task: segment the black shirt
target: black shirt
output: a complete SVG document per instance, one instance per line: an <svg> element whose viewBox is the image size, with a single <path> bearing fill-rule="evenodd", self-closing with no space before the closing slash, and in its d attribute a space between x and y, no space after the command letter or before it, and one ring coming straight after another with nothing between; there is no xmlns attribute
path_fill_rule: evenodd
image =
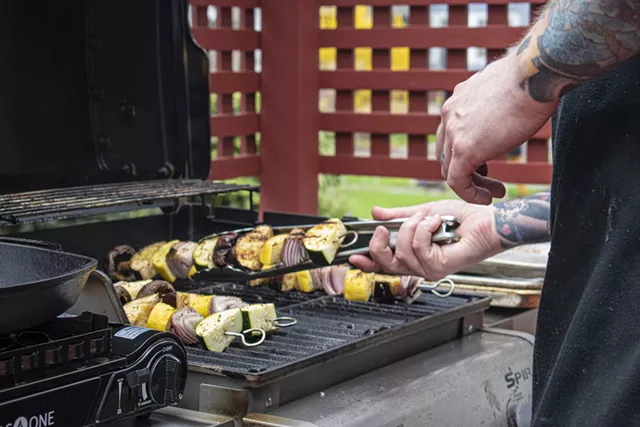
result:
<svg viewBox="0 0 640 427"><path fill-rule="evenodd" d="M553 121L553 180L551 198L551 249L539 314L534 359L534 427L553 426L605 427L640 426L640 55L565 95Z"/></svg>

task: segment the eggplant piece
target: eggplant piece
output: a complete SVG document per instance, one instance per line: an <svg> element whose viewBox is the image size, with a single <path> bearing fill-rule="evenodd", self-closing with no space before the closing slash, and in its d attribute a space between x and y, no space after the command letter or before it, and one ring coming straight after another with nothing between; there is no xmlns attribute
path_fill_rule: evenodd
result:
<svg viewBox="0 0 640 427"><path fill-rule="evenodd" d="M231 252L235 262L240 266L254 271L258 271L262 269L262 264L260 261L260 254L267 240L273 237L273 230L268 226L260 226L252 231L238 238Z"/></svg>
<svg viewBox="0 0 640 427"><path fill-rule="evenodd" d="M131 257L130 264L131 269L135 272L140 279L152 279L157 276L158 273L152 261L153 256L157 250L161 248L166 242L165 241L154 243L145 247Z"/></svg>
<svg viewBox="0 0 640 427"><path fill-rule="evenodd" d="M150 280L143 280L141 281L136 281L128 282L122 281L114 283L114 287L123 305L129 302L138 298L140 290L145 286L151 282Z"/></svg>
<svg viewBox="0 0 640 427"><path fill-rule="evenodd" d="M373 299L378 302L384 302L394 300L400 294L401 280L401 276L396 276L380 274L373 274L374 288L374 292Z"/></svg>
<svg viewBox="0 0 640 427"><path fill-rule="evenodd" d="M131 269L130 262L136 251L130 246L124 245L117 246L107 253L104 262L104 269L108 276L114 281L132 281L136 280L136 275Z"/></svg>
<svg viewBox="0 0 640 427"><path fill-rule="evenodd" d="M318 265L330 265L334 260L347 232L346 228L340 219L334 218L328 220L309 229L306 234L303 240L305 249L313 262Z"/></svg>
<svg viewBox="0 0 640 427"><path fill-rule="evenodd" d="M166 256L166 260L167 266L173 276L179 279L187 279L197 272L194 266L193 254L198 245L193 242L180 242L173 245Z"/></svg>
<svg viewBox="0 0 640 427"><path fill-rule="evenodd" d="M167 264L167 255L173 246L180 241L178 240L173 240L165 243L156 250L152 257L152 262L155 268L162 277L162 278L171 283L175 281L176 277L172 273Z"/></svg>
<svg viewBox="0 0 640 427"><path fill-rule="evenodd" d="M168 282L161 280L153 280L144 285L139 291L136 298L141 298L153 294L157 294L161 297L166 294L175 293L176 291L174 287Z"/></svg>
<svg viewBox="0 0 640 427"><path fill-rule="evenodd" d="M235 233L229 233L219 236L218 240L217 240L213 255L213 260L216 267L223 268L232 261L230 254L233 247L239 236Z"/></svg>

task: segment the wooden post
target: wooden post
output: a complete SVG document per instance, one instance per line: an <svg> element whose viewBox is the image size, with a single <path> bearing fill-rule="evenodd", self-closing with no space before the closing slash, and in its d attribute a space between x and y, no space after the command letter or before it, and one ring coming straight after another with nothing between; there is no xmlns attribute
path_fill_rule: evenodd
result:
<svg viewBox="0 0 640 427"><path fill-rule="evenodd" d="M265 210L307 214L317 214L318 204L318 162L319 158L318 137L318 97L319 61L318 57L319 13L317 2L308 0L262 0L262 108L260 157L261 161L261 212Z"/></svg>

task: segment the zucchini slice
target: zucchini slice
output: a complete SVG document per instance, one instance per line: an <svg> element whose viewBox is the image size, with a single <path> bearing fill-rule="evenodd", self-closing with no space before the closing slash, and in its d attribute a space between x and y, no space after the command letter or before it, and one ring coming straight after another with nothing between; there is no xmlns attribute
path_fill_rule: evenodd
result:
<svg viewBox="0 0 640 427"><path fill-rule="evenodd" d="M245 330L254 328L261 329L267 332L275 331L277 327L273 321L278 317L276 312L275 305L271 303L265 304L254 304L241 308L243 321L243 329Z"/></svg>
<svg viewBox="0 0 640 427"><path fill-rule="evenodd" d="M153 294L146 297L134 300L124 305L124 311L131 325L145 327L152 309L160 302L160 296L157 294Z"/></svg>
<svg viewBox="0 0 640 427"><path fill-rule="evenodd" d="M131 301L136 299L139 292L148 284L152 282L152 280L139 280L141 281L123 282L125 281L116 282L114 285L119 295L121 293L130 298L127 298Z"/></svg>
<svg viewBox="0 0 640 427"><path fill-rule="evenodd" d="M152 257L152 262L155 268L162 277L168 282L173 283L176 279L167 264L166 258L173 245L180 242L179 240L173 240L165 243L156 250Z"/></svg>
<svg viewBox="0 0 640 427"><path fill-rule="evenodd" d="M260 256L263 248L268 239L273 238L273 230L267 226L260 226L239 238L233 247L232 254L236 261L239 265L248 269L256 271L262 269L262 264L260 260Z"/></svg>
<svg viewBox="0 0 640 427"><path fill-rule="evenodd" d="M215 267L215 264L213 260L213 254L219 237L212 237L214 238L207 239L199 243L193 254L194 264L197 269L211 269Z"/></svg>
<svg viewBox="0 0 640 427"><path fill-rule="evenodd" d="M210 315L211 311L211 301L213 297L212 295L191 294L192 293L177 292L176 297L176 307L178 310L185 307L191 307L197 311L201 316L206 317Z"/></svg>
<svg viewBox="0 0 640 427"><path fill-rule="evenodd" d="M372 274L363 272L356 269L352 269L347 271L344 282L345 286L344 293L345 299L352 301L368 302L372 297L374 290L374 284Z"/></svg>
<svg viewBox="0 0 640 427"><path fill-rule="evenodd" d="M316 290L316 286L313 280L313 278L310 270L303 271L296 272L298 284L298 289L303 292L308 293L312 292Z"/></svg>
<svg viewBox="0 0 640 427"><path fill-rule="evenodd" d="M166 242L163 241L154 243L145 247L131 257L130 266L131 270L135 271L141 279L153 279L158 273L152 261L152 257L159 248L163 246Z"/></svg>
<svg viewBox="0 0 640 427"><path fill-rule="evenodd" d="M171 329L172 321L172 317L176 310L176 309L169 305L162 302L160 302L154 306L149 315L146 326L148 328L157 330L162 331L168 331Z"/></svg>
<svg viewBox="0 0 640 427"><path fill-rule="evenodd" d="M261 251L260 256L260 262L264 265L274 265L280 262L282 250L287 234L278 234L268 239L265 243Z"/></svg>
<svg viewBox="0 0 640 427"><path fill-rule="evenodd" d="M326 221L311 228L307 231L303 240L304 246L308 253L311 260L318 265L330 265L334 260L347 232L346 228L340 219L335 218Z"/></svg>
<svg viewBox="0 0 640 427"><path fill-rule="evenodd" d="M241 333L243 329L243 317L240 309L236 308L213 314L207 317L199 323L196 328L196 335L201 339L208 350L215 352L223 352L231 343L235 337L226 335L225 332Z"/></svg>

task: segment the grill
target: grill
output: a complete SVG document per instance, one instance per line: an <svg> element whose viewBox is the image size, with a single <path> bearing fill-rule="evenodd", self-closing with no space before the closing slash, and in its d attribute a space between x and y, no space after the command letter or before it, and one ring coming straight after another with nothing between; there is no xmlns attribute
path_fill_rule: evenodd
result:
<svg viewBox="0 0 640 427"><path fill-rule="evenodd" d="M5 223L16 224L69 218L87 214L92 210L127 205L149 205L154 203L186 197L213 195L243 190L256 191L259 187L248 185L243 185L197 180L162 180L160 181L121 183L45 190L0 195L0 224Z"/></svg>

